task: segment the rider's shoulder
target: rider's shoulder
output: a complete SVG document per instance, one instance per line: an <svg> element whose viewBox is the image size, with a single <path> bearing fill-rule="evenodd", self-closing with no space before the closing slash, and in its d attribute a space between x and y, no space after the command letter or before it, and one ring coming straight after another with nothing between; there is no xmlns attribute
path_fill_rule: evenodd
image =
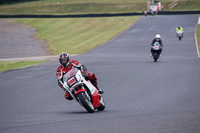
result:
<svg viewBox="0 0 200 133"><path fill-rule="evenodd" d="M57 72L61 71L62 68L63 70L63 66L61 65L57 68Z"/></svg>
<svg viewBox="0 0 200 133"><path fill-rule="evenodd" d="M72 59L74 60L69 61L74 64L79 64L81 62L77 62L79 61Z"/></svg>
<svg viewBox="0 0 200 133"><path fill-rule="evenodd" d="M76 60L72 60L70 61L72 65L77 66L81 65L82 64L78 61Z"/></svg>

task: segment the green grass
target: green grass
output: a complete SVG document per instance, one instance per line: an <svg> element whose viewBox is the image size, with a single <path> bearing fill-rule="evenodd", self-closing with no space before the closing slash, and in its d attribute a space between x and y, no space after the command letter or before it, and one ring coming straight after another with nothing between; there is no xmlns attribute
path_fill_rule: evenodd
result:
<svg viewBox="0 0 200 133"><path fill-rule="evenodd" d="M105 17L101 18L70 18L48 19L16 19L17 22L20 22L31 26L36 28L37 30L37 37L41 39L47 40L49 47L52 52L53 50L55 54L59 54L64 51L65 51L71 54L78 54L83 53L92 49L104 43L112 38L126 29L139 19L139 17Z"/></svg>
<svg viewBox="0 0 200 133"><path fill-rule="evenodd" d="M188 10L200 10L200 0L198 1L188 1L180 2L173 10L187 11Z"/></svg>
<svg viewBox="0 0 200 133"><path fill-rule="evenodd" d="M37 64L47 62L45 61L0 61L0 72L14 69L17 69L25 66Z"/></svg>
<svg viewBox="0 0 200 133"><path fill-rule="evenodd" d="M199 50L200 52L200 25L198 25L197 32L197 39Z"/></svg>
<svg viewBox="0 0 200 133"><path fill-rule="evenodd" d="M74 18L52 19L12 19L16 22L18 22L23 23L36 28L37 32L37 37L43 39L47 41L50 49L56 54L60 54L61 52L65 51L71 54L79 54L87 51L98 46L112 38L126 29L139 19L139 17L112 17L110 18ZM26 66L46 62L46 61L11 61L13 62L7 61L0 61L0 72L9 70L16 69Z"/></svg>
<svg viewBox="0 0 200 133"><path fill-rule="evenodd" d="M147 4L146 2L147 0L40 0L38 1L22 2L11 4L0 5L0 14L8 14L39 14L55 14L53 15L60 14L78 14L99 13L113 13L134 12L141 12L142 10L147 8ZM161 0L166 8L163 9L168 10L199 10L200 8L200 1L198 0L179 0L179 4L175 7L173 9L169 9L169 4L174 0ZM57 4L58 1L61 3Z"/></svg>

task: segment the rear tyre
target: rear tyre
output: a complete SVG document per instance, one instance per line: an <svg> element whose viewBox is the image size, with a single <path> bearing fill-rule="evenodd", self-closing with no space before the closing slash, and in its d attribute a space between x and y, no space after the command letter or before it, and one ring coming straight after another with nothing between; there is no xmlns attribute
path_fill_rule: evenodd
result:
<svg viewBox="0 0 200 133"><path fill-rule="evenodd" d="M158 53L155 53L153 54L154 62L157 62L158 57Z"/></svg>
<svg viewBox="0 0 200 133"><path fill-rule="evenodd" d="M94 108L92 103L87 97L85 93L86 92L81 92L79 93L78 93L77 97L78 97L83 106L89 113L93 113L95 109Z"/></svg>
<svg viewBox="0 0 200 133"><path fill-rule="evenodd" d="M179 37L179 40L181 40L181 37Z"/></svg>

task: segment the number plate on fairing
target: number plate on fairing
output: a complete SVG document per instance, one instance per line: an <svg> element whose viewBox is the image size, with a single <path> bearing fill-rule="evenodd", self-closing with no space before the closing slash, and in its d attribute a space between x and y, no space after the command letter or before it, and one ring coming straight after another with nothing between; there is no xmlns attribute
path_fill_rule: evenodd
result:
<svg viewBox="0 0 200 133"><path fill-rule="evenodd" d="M159 48L159 46L154 46L153 48L156 50L160 49Z"/></svg>
<svg viewBox="0 0 200 133"><path fill-rule="evenodd" d="M67 83L69 87L71 87L77 83L78 82L75 76L72 76L72 77L68 79Z"/></svg>

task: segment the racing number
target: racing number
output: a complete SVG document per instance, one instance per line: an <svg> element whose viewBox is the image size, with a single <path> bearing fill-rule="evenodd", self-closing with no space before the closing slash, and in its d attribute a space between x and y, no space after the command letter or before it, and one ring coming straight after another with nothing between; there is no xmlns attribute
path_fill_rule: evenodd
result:
<svg viewBox="0 0 200 133"><path fill-rule="evenodd" d="M68 80L69 87L70 86L72 86L75 82L76 84L76 80L75 77L72 77L72 78Z"/></svg>

